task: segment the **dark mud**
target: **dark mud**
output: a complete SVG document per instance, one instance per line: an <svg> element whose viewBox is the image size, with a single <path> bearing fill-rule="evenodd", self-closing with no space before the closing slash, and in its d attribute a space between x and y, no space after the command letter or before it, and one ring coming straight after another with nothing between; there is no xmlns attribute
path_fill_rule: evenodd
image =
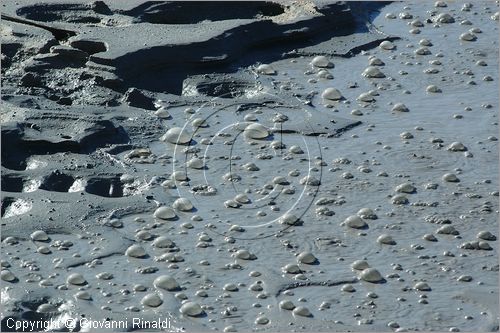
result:
<svg viewBox="0 0 500 333"><path fill-rule="evenodd" d="M497 5L480 2L465 10L462 2L436 8L433 3L327 2L204 2L109 1L36 3L24 1L3 3L1 28L2 48L1 163L2 331L9 331L9 319L23 322L82 317L130 321L135 316L149 321L168 317L174 330L360 331L409 330L498 330L498 260L496 235L498 211L498 115L498 46ZM365 229L350 228L341 222L368 207L379 219L366 218ZM350 265L358 259L377 269L374 284L361 279ZM373 55L383 60L383 78L367 78L361 75ZM154 279L169 274L180 284L173 292L154 287ZM184 298L201 305L202 312L192 317L179 312ZM157 293L163 302L157 309L141 302L146 294ZM312 313L280 309L279 303L289 299ZM456 18L453 24L436 24L438 13L448 12ZM65 280L71 273L82 273L87 283L77 286ZM421 38L431 39L430 54L416 54ZM333 63L324 70L310 64L319 54ZM337 88L342 96L332 101L321 97L326 88ZM474 27L477 35L474 42L459 41L458 36ZM450 151L445 148L456 140L465 143L467 152ZM453 172L461 181L452 183L442 181L442 175ZM413 191L401 193L396 188L407 181L415 186ZM299 253L314 253L315 261L299 262ZM409 112L390 111L397 102L406 104ZM378 47L383 40L394 43L392 51ZM153 214L162 205L169 209L161 218ZM391 245L378 242L379 236L392 236ZM132 245L140 246L137 256L126 254ZM440 86L437 94L425 90L429 84ZM368 103L359 99L362 93L372 97ZM429 288L417 289L418 282L429 283Z"/></svg>

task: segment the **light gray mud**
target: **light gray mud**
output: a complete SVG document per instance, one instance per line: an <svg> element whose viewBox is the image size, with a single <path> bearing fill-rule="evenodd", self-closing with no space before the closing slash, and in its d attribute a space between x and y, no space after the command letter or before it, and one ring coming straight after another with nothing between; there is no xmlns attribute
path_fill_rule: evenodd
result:
<svg viewBox="0 0 500 333"><path fill-rule="evenodd" d="M2 226L2 331L9 331L15 319L24 323L53 319L61 325L78 320L75 330L92 331L80 318L129 322L126 331L144 328L132 325L133 318L170 320L170 330L223 331L403 331L407 330L498 331L498 4L485 1L436 4L429 2L377 3L361 2L223 3L149 2L126 1L112 2L35 4L25 1L3 3L1 28L2 46ZM310 64L320 64L324 55L331 65L323 69Z"/></svg>

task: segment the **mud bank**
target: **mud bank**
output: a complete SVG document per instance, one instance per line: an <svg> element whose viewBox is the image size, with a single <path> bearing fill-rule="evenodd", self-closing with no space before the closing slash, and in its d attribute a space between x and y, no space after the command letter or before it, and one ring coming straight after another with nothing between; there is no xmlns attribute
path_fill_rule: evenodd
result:
<svg viewBox="0 0 500 333"><path fill-rule="evenodd" d="M32 4L28 0L2 6L1 207L2 271L2 331L10 331L13 320L26 323L78 319L76 330L87 331L79 319L124 321L130 331L134 320L169 320L169 330L208 331L404 331L409 330L498 331L498 4L490 2L383 3L355 2L258 2L232 3L142 2L128 1L114 2Z"/></svg>

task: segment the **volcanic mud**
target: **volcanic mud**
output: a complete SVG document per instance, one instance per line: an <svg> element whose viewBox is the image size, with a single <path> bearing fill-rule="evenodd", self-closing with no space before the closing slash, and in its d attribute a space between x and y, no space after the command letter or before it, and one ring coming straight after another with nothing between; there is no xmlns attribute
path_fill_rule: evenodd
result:
<svg viewBox="0 0 500 333"><path fill-rule="evenodd" d="M2 3L1 208L1 275L2 331L13 331L13 322L30 323L54 320L48 331L62 329L68 319L75 320L74 331L92 331L81 318L97 321L125 321L131 331L134 318L146 321L168 320L170 331L216 331L499 331L498 258L498 4L490 1L384 2L142 2L137 0L35 3L23 0Z"/></svg>

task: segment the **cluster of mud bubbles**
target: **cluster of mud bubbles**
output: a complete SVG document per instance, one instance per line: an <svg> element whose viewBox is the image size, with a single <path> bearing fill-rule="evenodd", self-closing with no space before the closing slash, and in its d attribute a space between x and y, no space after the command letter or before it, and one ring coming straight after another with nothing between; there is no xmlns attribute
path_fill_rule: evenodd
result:
<svg viewBox="0 0 500 333"><path fill-rule="evenodd" d="M2 330L9 330L9 320L60 320L86 317L97 321L168 318L172 330L219 331L493 331L498 330L498 221L498 1L404 2L377 5L366 21L362 20L363 3L338 8L340 14L356 17L358 32L313 39L304 44L299 28L296 33L301 46L270 59L255 50L252 63L244 59L237 69L223 64L242 53L224 55L198 54L201 63L213 63L227 69L210 72L200 65L185 70L183 84L174 91L148 90L145 81L137 80L144 88L123 87L131 78L119 71L104 71L103 67L134 66L130 54L102 63L117 42L81 38L69 29L49 29L55 21L62 27L125 29L135 24L147 27L173 24L191 26L228 21L228 36L239 33L229 24L239 17L256 34L294 19L293 11L278 4L249 4L246 11L230 5L224 15L209 3L190 19L190 5L149 4L118 12L99 0L91 4L20 6L2 25L2 75L6 77L2 91ZM296 4L315 24L334 12L332 8ZM156 57L146 39L138 55ZM191 49L202 53L209 43Z"/></svg>

